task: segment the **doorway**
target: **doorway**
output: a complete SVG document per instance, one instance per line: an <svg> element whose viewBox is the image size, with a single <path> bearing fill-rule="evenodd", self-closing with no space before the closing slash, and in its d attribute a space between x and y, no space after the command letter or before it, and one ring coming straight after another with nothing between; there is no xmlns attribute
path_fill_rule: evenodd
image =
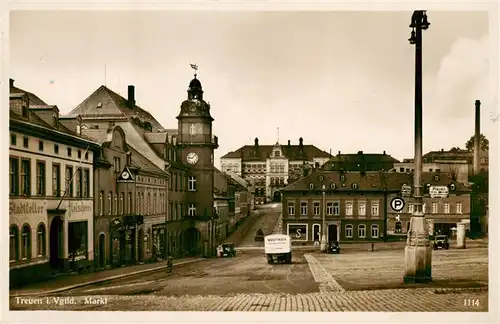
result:
<svg viewBox="0 0 500 324"><path fill-rule="evenodd" d="M144 257L143 254L145 241L144 238L144 231L142 228L139 230L138 241L138 260L139 262L143 262L144 261Z"/></svg>
<svg viewBox="0 0 500 324"><path fill-rule="evenodd" d="M281 193L279 191L275 191L273 195L273 202L281 202Z"/></svg>
<svg viewBox="0 0 500 324"><path fill-rule="evenodd" d="M98 240L99 248L99 266L100 268L104 268L105 266L105 234L103 233L102 232L99 236L99 242Z"/></svg>
<svg viewBox="0 0 500 324"><path fill-rule="evenodd" d="M329 225L328 228L328 241L331 242L338 241L337 225Z"/></svg>
<svg viewBox="0 0 500 324"><path fill-rule="evenodd" d="M63 232L63 222L60 216L53 217L50 227L50 243L49 241L50 256L49 265L54 269L60 269L62 265L62 260L61 256L62 252Z"/></svg>
<svg viewBox="0 0 500 324"><path fill-rule="evenodd" d="M321 241L321 237L320 226L319 224L314 224L313 227L313 236L312 238L313 242L319 242Z"/></svg>

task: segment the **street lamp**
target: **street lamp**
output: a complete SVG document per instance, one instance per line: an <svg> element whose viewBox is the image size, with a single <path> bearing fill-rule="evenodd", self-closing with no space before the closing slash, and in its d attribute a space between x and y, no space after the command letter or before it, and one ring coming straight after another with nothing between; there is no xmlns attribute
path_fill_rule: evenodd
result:
<svg viewBox="0 0 500 324"><path fill-rule="evenodd" d="M430 24L427 19L426 11L422 10L413 11L410 27L412 30L409 40L410 44L415 45L415 114L414 155L415 170L413 178L414 182L414 211L410 221L410 228L408 232L405 250L405 267L404 282L409 283L428 282L432 280L431 269L432 250L429 242L427 225L423 211L422 168L422 30L427 30Z"/></svg>
<svg viewBox="0 0 500 324"><path fill-rule="evenodd" d="M325 226L326 228L325 222L326 206L325 195L326 191L326 187L323 183L322 187L323 205L322 211L323 209L322 216L322 225L321 230L322 234L321 239L321 246L320 244L321 251L325 251L326 249L326 237Z"/></svg>

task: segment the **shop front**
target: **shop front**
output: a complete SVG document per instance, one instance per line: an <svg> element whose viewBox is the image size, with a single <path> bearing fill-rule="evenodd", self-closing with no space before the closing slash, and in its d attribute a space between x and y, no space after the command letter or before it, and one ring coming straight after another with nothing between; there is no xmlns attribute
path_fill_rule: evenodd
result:
<svg viewBox="0 0 500 324"><path fill-rule="evenodd" d="M93 267L94 257L93 248L94 244L93 239L93 200L79 200L77 201L70 201L62 205L67 205L67 209L64 218L63 227L67 230L67 234L64 239L65 243L64 255L63 259L67 261L70 270L91 270ZM55 212L52 222L59 222L57 214Z"/></svg>
<svg viewBox="0 0 500 324"><path fill-rule="evenodd" d="M152 225L152 254L153 258L159 259L163 259L165 256L166 250L166 228L165 224L156 224Z"/></svg>

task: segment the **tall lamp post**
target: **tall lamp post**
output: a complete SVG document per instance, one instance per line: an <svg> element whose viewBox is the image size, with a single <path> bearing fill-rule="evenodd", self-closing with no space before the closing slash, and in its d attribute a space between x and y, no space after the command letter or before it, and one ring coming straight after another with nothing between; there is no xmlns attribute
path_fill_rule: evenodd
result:
<svg viewBox="0 0 500 324"><path fill-rule="evenodd" d="M325 230L326 224L325 220L326 208L325 194L326 192L326 187L323 183L322 190L323 205L322 208L322 222L321 233L322 231L321 240L321 246L320 244L321 251L325 251L326 249L326 234Z"/></svg>
<svg viewBox="0 0 500 324"><path fill-rule="evenodd" d="M422 171L422 30L427 30L430 24L427 19L426 11L422 10L418 10L413 12L410 26L412 30L409 40L410 44L415 45L415 109L414 160L415 164L414 183L414 212L410 220L410 229L408 233L405 251L405 272L403 280L406 283L419 283L432 281L431 269L432 251L428 237L428 230L423 208Z"/></svg>

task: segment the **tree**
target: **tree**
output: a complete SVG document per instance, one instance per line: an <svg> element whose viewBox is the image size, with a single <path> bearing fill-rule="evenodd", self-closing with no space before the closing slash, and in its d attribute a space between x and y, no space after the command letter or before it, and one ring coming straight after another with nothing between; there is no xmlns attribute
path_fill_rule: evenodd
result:
<svg viewBox="0 0 500 324"><path fill-rule="evenodd" d="M484 134L480 134L480 140L479 138L480 146L480 150L481 150L485 151L489 149L489 142L487 138L486 138ZM474 149L474 135L466 142L465 146L468 151L473 151Z"/></svg>

